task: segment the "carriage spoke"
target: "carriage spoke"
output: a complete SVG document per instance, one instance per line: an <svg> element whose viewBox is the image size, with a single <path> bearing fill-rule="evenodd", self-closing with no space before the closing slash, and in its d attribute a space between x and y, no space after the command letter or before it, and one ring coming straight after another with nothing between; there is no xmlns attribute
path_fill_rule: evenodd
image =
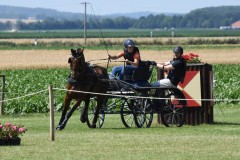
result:
<svg viewBox="0 0 240 160"><path fill-rule="evenodd" d="M128 103L125 99L123 103L124 104L122 104L120 113L121 117L121 119L125 127L129 128L133 127L134 118L133 113L134 112L130 109L131 107L130 103Z"/></svg>
<svg viewBox="0 0 240 160"><path fill-rule="evenodd" d="M96 99L97 98L91 98L90 101L90 105L89 105L87 113L88 113L87 116L88 117L87 122L88 127L91 128L93 127L93 123L92 123L95 113L97 104ZM95 127L100 128L101 128L104 122L105 116L104 111L103 113L101 109L99 112L99 116L98 114L97 119L96 125L97 124L99 125Z"/></svg>
<svg viewBox="0 0 240 160"><path fill-rule="evenodd" d="M93 119L94 115L93 113L89 118L90 121Z"/></svg>
<svg viewBox="0 0 240 160"><path fill-rule="evenodd" d="M134 117L135 123L138 128L140 128L144 126L149 127L151 126L153 116L153 112L151 104L151 101L146 99L139 99L135 102L134 111Z"/></svg>
<svg viewBox="0 0 240 160"><path fill-rule="evenodd" d="M171 100L168 100L166 105L165 105L163 110L161 114L162 118L162 121L164 125L168 127L171 126L175 126L180 127L184 124L185 116L185 105L180 101L177 99L182 99L182 97L177 93L172 93L168 95L167 94L166 98L171 98Z"/></svg>
<svg viewBox="0 0 240 160"><path fill-rule="evenodd" d="M131 128L133 124L133 115L131 114L125 114L125 118L126 117L128 118L125 120L128 124L129 121L131 125L130 124Z"/></svg>

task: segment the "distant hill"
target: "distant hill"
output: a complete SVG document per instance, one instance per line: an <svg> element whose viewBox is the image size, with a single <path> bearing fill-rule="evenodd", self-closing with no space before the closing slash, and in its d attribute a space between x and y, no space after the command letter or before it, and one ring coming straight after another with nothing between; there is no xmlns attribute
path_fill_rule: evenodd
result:
<svg viewBox="0 0 240 160"><path fill-rule="evenodd" d="M186 19L185 23L192 22L188 24L185 26L193 28L197 27L202 28L218 28L221 26L228 26L237 21L240 20L240 6L221 6L217 7L209 7L197 9L190 12L184 16L185 21Z"/></svg>
<svg viewBox="0 0 240 160"><path fill-rule="evenodd" d="M113 14L103 15L103 17L114 18L122 16L133 18L136 18L137 19L141 17L146 17L150 15L157 15L161 13L151 12L147 12L147 11L145 12L140 12L124 13L117 13ZM183 15L185 14L175 13L162 13L160 14L164 14L168 16L179 15Z"/></svg>
<svg viewBox="0 0 240 160"><path fill-rule="evenodd" d="M193 10L186 14L167 13L163 14L150 12L138 12L123 14L99 15L94 16L92 15L88 15L88 19L89 18L87 27L90 29L95 29L101 27L105 29L122 29L135 28L142 29L181 28L218 28L221 26L229 26L236 21L240 20L240 6L221 6L219 7L209 7ZM77 29L83 27L83 13L60 12L56 10L39 8L30 8L20 7L2 6L0 4L0 19L21 19L21 21L16 21L16 28L20 30L53 29ZM8 29L12 27L10 23L0 23L0 30L4 30ZM37 21L36 23L32 23L28 20L44 20L42 21ZM96 16L99 21L99 25L96 21ZM22 19L26 19L29 21L22 21ZM63 19L67 19L67 21L62 21Z"/></svg>
<svg viewBox="0 0 240 160"><path fill-rule="evenodd" d="M143 16L147 16L151 14L157 15L156 14L158 13L148 12L134 12L132 13L117 13L111 14L103 15L103 17L112 18L120 17L123 16L133 18L139 18Z"/></svg>
<svg viewBox="0 0 240 160"><path fill-rule="evenodd" d="M52 17L56 19L69 19L67 20L76 19L80 19L80 17L84 17L83 14L79 13L64 12L56 11L58 10L40 8L36 8L18 7L12 6L0 5L0 18L5 19L28 19L29 17L33 17L36 19L44 19L48 17Z"/></svg>
<svg viewBox="0 0 240 160"><path fill-rule="evenodd" d="M85 14L81 13L61 12L56 10L50 9L38 8L34 8L20 7L12 6L0 5L0 19L28 19L28 17L33 17L37 19L44 19L48 17L52 17L56 19L66 19L70 20L77 19L83 20L84 15ZM121 13L117 13L105 15L97 15L98 18L114 18L118 17L123 16L131 18L135 18L137 19L144 16L145 17L151 14L154 15L160 14L161 13L151 12L134 12L132 13L124 13L126 14ZM163 13L163 14L172 16L173 15L181 15L178 13ZM91 17L93 15L88 15L88 17Z"/></svg>

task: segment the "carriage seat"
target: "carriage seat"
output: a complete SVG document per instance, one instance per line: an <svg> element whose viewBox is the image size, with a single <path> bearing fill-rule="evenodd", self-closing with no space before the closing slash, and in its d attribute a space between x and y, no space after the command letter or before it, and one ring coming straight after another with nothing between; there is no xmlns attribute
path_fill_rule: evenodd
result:
<svg viewBox="0 0 240 160"><path fill-rule="evenodd" d="M148 81L151 76L152 72L152 69L150 61L143 61L145 62L141 62L140 66L135 69L135 70L131 72L127 71L125 71L124 76L124 81L132 82L139 81Z"/></svg>

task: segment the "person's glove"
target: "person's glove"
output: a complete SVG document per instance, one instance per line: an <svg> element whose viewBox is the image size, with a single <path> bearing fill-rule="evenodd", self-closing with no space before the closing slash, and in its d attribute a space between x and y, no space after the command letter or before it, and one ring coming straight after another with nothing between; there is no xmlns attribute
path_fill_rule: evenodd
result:
<svg viewBox="0 0 240 160"><path fill-rule="evenodd" d="M155 61L151 61L151 65L156 66L157 64Z"/></svg>

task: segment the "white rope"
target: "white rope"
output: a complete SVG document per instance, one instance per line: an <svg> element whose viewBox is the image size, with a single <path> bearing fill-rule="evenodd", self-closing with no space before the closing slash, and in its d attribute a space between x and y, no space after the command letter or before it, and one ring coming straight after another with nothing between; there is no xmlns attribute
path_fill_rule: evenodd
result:
<svg viewBox="0 0 240 160"><path fill-rule="evenodd" d="M5 102L19 99L24 98L26 97L35 95L43 92L48 91L46 90L48 89L44 90L38 92L32 93L22 96L10 99L5 99L7 100L0 101L0 103L3 102Z"/></svg>
<svg viewBox="0 0 240 160"><path fill-rule="evenodd" d="M82 93L89 94L97 95L108 96L116 97L125 98L140 98L147 99L151 99L151 97L145 97L137 96L123 95L110 94L106 93L101 93L91 92L81 91L71 90L56 88L52 88L55 90L69 91L74 92ZM167 99L165 98L156 98L159 99Z"/></svg>
<svg viewBox="0 0 240 160"><path fill-rule="evenodd" d="M89 94L97 95L108 96L116 97L127 98L144 99L156 99L163 100L170 99L172 98L167 98L151 97L146 97L138 96L122 95L117 95L105 93L101 93L91 92L81 91L71 90L56 88L52 88L55 90L69 91L74 92ZM232 101L230 102L236 101L240 101L240 99L176 99L179 100L196 101L217 101L215 102L220 101L229 101L227 102Z"/></svg>
<svg viewBox="0 0 240 160"><path fill-rule="evenodd" d="M161 100L172 99L170 98L166 98L152 97L136 96L127 95L123 95L107 93L88 92L84 91L69 90L65 89L57 88L52 88L55 90L68 91L82 93L96 95L108 96L115 97L125 98L136 99L152 99ZM206 101L225 102L223 101L232 102L239 102L240 100L240 99L177 99L179 100L196 101ZM7 99L3 101L1 99L0 103L3 102L11 101L23 98L30 96L32 96L49 90L47 89L45 90L40 91L33 93L32 93L22 96L10 99ZM121 92L119 93L123 93L125 92Z"/></svg>

